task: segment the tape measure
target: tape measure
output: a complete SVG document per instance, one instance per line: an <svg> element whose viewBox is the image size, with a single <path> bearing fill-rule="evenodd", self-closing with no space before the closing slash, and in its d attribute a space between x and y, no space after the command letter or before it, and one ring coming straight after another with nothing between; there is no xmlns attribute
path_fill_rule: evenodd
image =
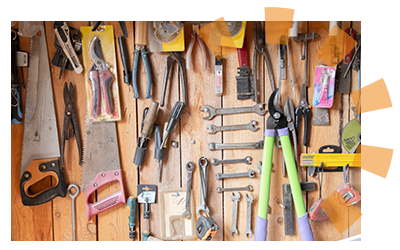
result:
<svg viewBox="0 0 400 250"><path fill-rule="evenodd" d="M213 218L207 214L204 216L200 216L196 222L196 233L197 237L201 240L211 240L214 236L219 228L219 227Z"/></svg>

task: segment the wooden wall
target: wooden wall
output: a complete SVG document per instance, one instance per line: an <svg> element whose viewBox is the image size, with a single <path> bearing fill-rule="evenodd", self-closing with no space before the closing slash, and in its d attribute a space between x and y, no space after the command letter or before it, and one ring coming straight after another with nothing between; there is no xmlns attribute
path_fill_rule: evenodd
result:
<svg viewBox="0 0 400 250"><path fill-rule="evenodd" d="M123 68L120 59L117 37L122 34L118 22L104 22L114 26L122 120L117 122L117 129L120 159L126 196L135 195L137 184L157 184L159 190L186 187L186 163L191 160L197 165L193 173L192 189L195 207L199 202L199 184L198 159L204 155L209 161L208 196L207 204L211 215L216 221L220 228L214 240L244 241L251 240L244 235L246 224L246 211L245 192L241 192L241 198L238 210L238 235L230 236L232 205L230 193L218 194L215 188L254 185L254 201L252 211L252 230L254 234L257 209L260 177L258 173L254 179L243 178L218 181L214 176L217 172L226 173L246 171L250 169L257 170L257 162L262 159L262 150L239 150L209 151L208 143L252 142L262 140L267 116L259 116L255 114L234 115L214 118L211 122L204 120L200 108L206 104L216 108L255 105L251 100L237 101L236 96L236 70L238 63L236 52L224 58L224 92L222 97L217 97L214 93L214 56L208 51L207 61L209 66L206 71L202 71L201 52L197 44L193 50L193 69L187 72L187 107L180 121L169 137L165 158L163 162L162 183L157 183L158 165L154 159L154 139L149 142L145 163L137 172L133 159L142 121L142 111L154 100L160 101L166 60L169 53L150 53L149 57L153 79L152 99L145 100L146 79L142 62L139 63L139 82L140 100L133 99L133 93L123 81ZM56 199L43 205L32 207L23 206L20 199L19 182L19 169L21 156L23 129L23 124L11 125L11 240L72 240L71 217L71 201L69 197ZM100 214L87 222L83 192L76 201L77 241L117 241L129 240L128 216L125 205L121 204ZM321 146L329 144L340 145L341 132L347 122L354 118L354 113L350 110L353 104L349 95L336 93L333 107L329 110L331 125L322 127L312 126L310 130L309 149L299 143L299 153L316 152ZM281 150L275 148L271 184L268 240L285 241L301 240L296 222L294 236L284 236L283 210L280 205L282 201L282 184L288 183L288 179L282 176L282 158ZM76 90L76 107L81 134L83 134L86 111L86 102L84 82L84 74L77 75L74 71L65 71L64 76L58 80L59 68L51 66L54 100L60 141L64 115L63 90L64 82L73 82ZM323 63L315 56L328 34L329 22L313 22L300 22L299 32L318 32L319 38L309 44L309 74L308 103L312 102L315 67ZM338 233L330 221L322 223L310 222L314 233L315 240L337 240L361 233L361 220L358 221L342 234ZM78 155L75 139L66 143L66 166L64 170L67 183L80 184L81 168L78 164ZM160 111L158 123L168 122L169 114L175 102L181 99L177 66L175 63L165 106ZM300 88L304 80L304 61L300 61L300 45L291 39L290 44L291 63L298 102L300 95ZM206 128L209 124L228 125L245 123L255 119L259 128L256 132L245 131L217 133L213 135L208 134ZM266 103L271 92L268 76L264 62L261 58L258 63L258 80L259 100ZM323 197L329 196L337 186L343 183L342 173L325 173L322 191ZM151 205L150 229L153 237L161 237L159 205ZM238 164L211 166L211 158L223 159L242 158L246 156L252 156L252 165ZM55 52L53 22L44 22L50 61ZM129 64L132 65L134 45L134 22L126 22L129 34L127 41ZM253 70L253 22L248 22L246 30L250 65ZM278 54L276 45L267 45L273 66L275 82L278 83ZM117 183L112 183L98 190L96 199L100 199L119 189ZM351 169L350 180L354 187L361 192L361 180L360 169ZM143 208L139 207L136 223L137 240L141 240L141 233L144 228ZM288 72L288 78L282 81L282 104L288 95L294 101ZM308 209L318 197L318 191L304 193L305 203ZM318 182L317 178L307 176L306 168L299 168L299 178L301 182L310 181ZM361 22L343 22L343 29L352 26L357 32L361 32ZM20 50L29 52L30 38L21 38ZM68 25L77 28L91 24L84 21L70 21ZM352 79L352 90L357 89L357 74L353 72ZM189 41L190 26L185 26L185 41ZM178 141L180 147L174 148L170 146L170 141ZM26 83L28 74L28 68L23 69ZM26 89L22 89L22 99L26 97ZM302 143L303 136L301 131L298 140ZM361 211L361 204L354 205Z"/></svg>

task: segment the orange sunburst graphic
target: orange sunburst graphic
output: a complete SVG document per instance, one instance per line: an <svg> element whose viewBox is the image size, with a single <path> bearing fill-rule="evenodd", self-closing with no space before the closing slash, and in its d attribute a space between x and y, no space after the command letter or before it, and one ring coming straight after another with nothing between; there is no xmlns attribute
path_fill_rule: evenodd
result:
<svg viewBox="0 0 400 250"><path fill-rule="evenodd" d="M383 79L380 79L358 90L351 93L350 95L356 108L356 111L358 114L363 113L370 112L392 107L392 104L388 89ZM393 153L393 149L383 148L365 145L361 145L362 161L361 168L369 172L384 178L387 176L390 166ZM377 155L381 156L379 158L375 156Z"/></svg>

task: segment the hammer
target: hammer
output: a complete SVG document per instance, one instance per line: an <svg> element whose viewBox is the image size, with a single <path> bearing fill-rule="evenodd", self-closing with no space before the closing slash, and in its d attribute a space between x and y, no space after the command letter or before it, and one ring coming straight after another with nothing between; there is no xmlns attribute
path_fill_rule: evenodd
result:
<svg viewBox="0 0 400 250"><path fill-rule="evenodd" d="M297 37L294 37L294 41L297 42L301 42L301 53L301 60L304 60L305 58L305 83L307 87L308 85L308 42L318 39L318 34L316 33L298 33Z"/></svg>

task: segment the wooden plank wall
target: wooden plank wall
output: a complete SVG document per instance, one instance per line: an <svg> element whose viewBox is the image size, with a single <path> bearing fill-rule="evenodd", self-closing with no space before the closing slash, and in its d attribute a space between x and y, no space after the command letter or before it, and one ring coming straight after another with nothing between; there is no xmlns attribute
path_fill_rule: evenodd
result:
<svg viewBox="0 0 400 250"><path fill-rule="evenodd" d="M125 196L136 195L137 184L158 184L158 190L182 188L186 189L186 162L191 161L195 162L196 167L193 173L192 187L194 207L198 205L200 188L198 164L198 159L204 155L209 161L208 190L207 204L211 215L216 221L220 228L214 239L219 240L239 241L252 240L244 235L246 224L246 211L245 192L241 192L241 197L238 210L238 235L230 235L232 208L230 193L217 194L216 188L252 185L254 189L254 200L252 210L252 230L254 234L257 210L260 177L257 172L254 179L242 178L219 181L213 176L218 172L223 173L242 172L250 169L257 170L257 162L262 159L262 150L239 150L209 151L208 143L254 142L262 140L267 116L248 114L217 117L210 121L202 119L204 115L199 109L206 104L216 108L255 105L251 100L237 101L236 96L236 69L238 62L236 52L224 57L224 95L218 98L214 93L214 57L209 50L207 55L208 67L206 71L202 71L201 52L197 44L193 48L193 69L187 72L187 107L180 121L169 137L162 172L162 182L158 183L158 165L154 159L154 139L150 140L144 165L137 171L133 161L137 138L140 134L140 127L143 109L151 104L152 100L160 101L166 60L169 53L150 53L149 57L153 79L152 99L145 100L146 78L142 62L139 63L139 100L133 99L133 90L129 91L123 80L122 64L120 60L117 38L122 32L117 21L104 23L114 26L115 43L122 115L122 120L117 123L119 154L124 177ZM71 217L71 201L69 197L56 199L40 206L28 207L22 205L19 190L19 169L21 156L23 129L23 124L11 126L11 240L72 240ZM127 212L126 207L122 204L100 214L87 222L83 192L77 198L76 204L77 216L77 241L100 241L129 240ZM322 127L312 126L310 130L309 149L299 143L299 153L316 152L321 146L329 144L340 145L340 134L346 123L355 117L351 109L353 104L348 94L336 94L333 107L329 110L331 125ZM268 240L300 240L297 224L295 222L295 236L284 236L283 210L280 205L282 201L282 184L288 183L288 179L282 176L282 151L275 148L269 207L269 225ZM63 100L63 82L73 82L76 90L76 107L81 134L83 135L86 110L84 74L78 75L74 72L66 71L61 79L58 79L59 68L51 66L53 89L60 141L61 136L64 105ZM318 32L319 38L309 44L309 72L308 103L312 102L315 67L323 63L315 56L328 34L329 22L317 22L300 22L299 32ZM296 90L297 103L294 101L289 75L287 79L282 81L281 104L289 96L297 107L300 96L300 88L304 80L304 61L300 60L300 44L290 39L290 58ZM361 233L361 220L358 221L342 234L338 233L330 221L322 223L311 222L315 240L337 240ZM175 63L167 92L165 107L160 109L158 124L166 123L174 103L182 98L178 68ZM76 144L74 139L66 143L66 166L65 170L67 184L74 183L80 184L80 169ZM208 134L206 128L209 124L228 125L245 123L255 119L259 128L256 132L243 131ZM258 60L258 81L259 101L266 102L271 92L266 66L262 58ZM322 196L328 197L337 186L343 183L342 173L325 173ZM161 238L160 217L159 205L151 205L150 229L153 236ZM211 158L224 159L243 158L247 156L252 156L252 165L211 165ZM50 61L55 52L53 22L44 22ZM266 45L272 62L276 88L278 81L278 53L276 45ZM250 68L253 69L253 22L248 22L246 31ZM126 22L129 34L127 43L130 66L133 60L134 40L134 22ZM100 199L119 189L117 183L112 183L98 190L96 199ZM141 240L141 233L144 229L143 208L139 207L136 222L137 240ZM360 169L351 169L350 180L354 187L361 192L361 180ZM318 197L318 191L304 193L305 203L308 209ZM308 177L305 168L299 168L299 178L301 182L308 181L318 182L317 177ZM361 22L343 22L343 29L352 26L357 32L361 32ZM21 37L20 50L29 52L30 39ZM84 21L72 21L67 25L77 28L91 24ZM352 90L357 89L357 74L353 71L352 80ZM189 41L190 26L185 26L185 41ZM170 146L170 141L177 141L179 145L176 149ZM27 83L28 68L22 70ZM22 89L22 100L26 98L26 89ZM304 132L300 132L298 141L302 142ZM361 203L355 206L361 211ZM191 211L196 220L195 211ZM304 131L301 123L300 131ZM182 56L187 59L184 51Z"/></svg>

